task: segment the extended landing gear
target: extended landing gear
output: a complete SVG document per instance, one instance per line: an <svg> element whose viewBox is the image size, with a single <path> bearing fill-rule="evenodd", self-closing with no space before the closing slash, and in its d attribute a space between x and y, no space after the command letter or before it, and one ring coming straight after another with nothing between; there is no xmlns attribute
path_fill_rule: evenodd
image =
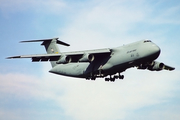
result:
<svg viewBox="0 0 180 120"><path fill-rule="evenodd" d="M86 80L96 80L96 77L91 77L93 78L86 78Z"/></svg>
<svg viewBox="0 0 180 120"><path fill-rule="evenodd" d="M115 75L114 75L112 78L110 74L110 78L105 78L105 81L109 81L114 82L116 78L117 79L124 79L124 75L119 75L121 74L117 75L119 76Z"/></svg>
<svg viewBox="0 0 180 120"><path fill-rule="evenodd" d="M117 79L124 79L124 75L120 75L120 73L117 74L119 75L113 75L113 78L111 74L110 77L105 78L105 81L109 81L113 82ZM97 79L95 78L102 78L106 77L102 74L91 74L90 76L85 79L88 80L93 80L93 81Z"/></svg>

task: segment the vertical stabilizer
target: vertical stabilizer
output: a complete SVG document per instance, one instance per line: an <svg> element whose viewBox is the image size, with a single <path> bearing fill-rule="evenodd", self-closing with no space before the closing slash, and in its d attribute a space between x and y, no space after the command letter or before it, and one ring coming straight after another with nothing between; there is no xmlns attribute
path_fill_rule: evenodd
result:
<svg viewBox="0 0 180 120"><path fill-rule="evenodd" d="M44 45L45 48L47 52L47 54L59 54L60 52L59 48L58 48L57 44L60 44L66 46L70 46L70 45L64 42L58 40L58 38L54 38L52 39L35 40L23 41L20 42L42 42L41 46L42 45ZM52 67L56 66L56 61L51 61L51 63Z"/></svg>
<svg viewBox="0 0 180 120"><path fill-rule="evenodd" d="M57 40L56 39L53 39L44 41L43 42L41 45L44 45L46 50L48 54L56 54L60 53L60 51L56 43Z"/></svg>

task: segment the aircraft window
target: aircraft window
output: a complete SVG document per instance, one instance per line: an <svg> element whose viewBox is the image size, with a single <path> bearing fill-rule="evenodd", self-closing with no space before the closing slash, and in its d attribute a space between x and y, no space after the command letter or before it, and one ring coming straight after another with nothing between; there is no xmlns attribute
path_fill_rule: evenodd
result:
<svg viewBox="0 0 180 120"><path fill-rule="evenodd" d="M144 43L149 42L151 42L151 40L145 40Z"/></svg>

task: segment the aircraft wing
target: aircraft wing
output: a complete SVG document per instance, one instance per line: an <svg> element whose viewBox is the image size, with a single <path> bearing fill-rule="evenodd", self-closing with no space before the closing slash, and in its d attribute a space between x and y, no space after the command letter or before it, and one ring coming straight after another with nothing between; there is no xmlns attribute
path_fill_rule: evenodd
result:
<svg viewBox="0 0 180 120"><path fill-rule="evenodd" d="M176 68L166 65L164 65L164 69L167 70L171 71L175 69Z"/></svg>
<svg viewBox="0 0 180 120"><path fill-rule="evenodd" d="M32 58L32 62L47 61L54 61L58 60L61 56L61 54L37 54L33 55L27 55L15 56L9 57L6 59L10 59L23 58Z"/></svg>
<svg viewBox="0 0 180 120"><path fill-rule="evenodd" d="M84 54L90 54L95 56L99 56L110 55L111 51L111 50L107 48L108 49L101 49L91 50L81 51L71 52L67 52L55 54L42 54L28 55L14 56L6 58L9 59L24 58L31 58L32 60L32 62L49 61L55 61L59 60L62 56L68 56L72 58L72 62L78 62L78 60L82 58Z"/></svg>

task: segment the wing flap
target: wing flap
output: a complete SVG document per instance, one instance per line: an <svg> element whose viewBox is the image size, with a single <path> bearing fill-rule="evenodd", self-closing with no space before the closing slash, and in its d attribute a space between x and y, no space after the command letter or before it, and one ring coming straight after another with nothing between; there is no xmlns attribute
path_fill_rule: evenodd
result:
<svg viewBox="0 0 180 120"><path fill-rule="evenodd" d="M48 57L42 57L41 59L42 63L44 61L49 61L50 58Z"/></svg>
<svg viewBox="0 0 180 120"><path fill-rule="evenodd" d="M41 58L32 57L32 62L39 62Z"/></svg>
<svg viewBox="0 0 180 120"><path fill-rule="evenodd" d="M10 57L6 58L9 59L24 58L31 58L32 60L32 62L38 62L43 61L41 62L46 61L57 61L61 56L61 54L37 54L35 55L29 55L15 56Z"/></svg>

